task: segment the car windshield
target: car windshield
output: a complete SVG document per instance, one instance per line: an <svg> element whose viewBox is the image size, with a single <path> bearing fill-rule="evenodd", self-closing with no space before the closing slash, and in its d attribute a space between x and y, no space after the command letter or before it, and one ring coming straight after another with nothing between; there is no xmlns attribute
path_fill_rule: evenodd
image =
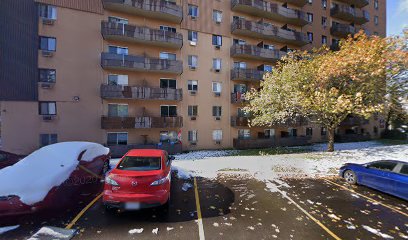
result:
<svg viewBox="0 0 408 240"><path fill-rule="evenodd" d="M122 170L141 171L145 171L160 170L161 168L161 157L141 157L129 156L125 156L123 160L119 163L118 169Z"/></svg>

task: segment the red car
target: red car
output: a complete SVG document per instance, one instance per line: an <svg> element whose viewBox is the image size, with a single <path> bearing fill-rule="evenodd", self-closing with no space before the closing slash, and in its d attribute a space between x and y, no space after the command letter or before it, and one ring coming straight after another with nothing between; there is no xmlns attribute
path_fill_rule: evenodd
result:
<svg viewBox="0 0 408 240"><path fill-rule="evenodd" d="M10 166L16 163L21 159L24 157L21 157L21 156L6 152L2 151L0 151L0 169Z"/></svg>
<svg viewBox="0 0 408 240"><path fill-rule="evenodd" d="M104 204L107 210L115 209L132 210L137 210L142 208L146 208L162 206L167 206L170 198L171 174L171 163L174 157L168 155L167 151L154 149L140 149L136 150L131 150L123 156L116 166L106 177L103 198Z"/></svg>

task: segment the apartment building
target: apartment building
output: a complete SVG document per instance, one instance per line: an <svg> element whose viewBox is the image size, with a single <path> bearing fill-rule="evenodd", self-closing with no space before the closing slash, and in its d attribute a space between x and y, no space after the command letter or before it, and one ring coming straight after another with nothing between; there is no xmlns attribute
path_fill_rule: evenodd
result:
<svg viewBox="0 0 408 240"><path fill-rule="evenodd" d="M7 55L0 64L0 98L2 150L22 154L26 154L42 146L56 142L78 140L99 142L108 146L118 156L130 148L159 147L175 153L185 150L236 148L241 149L282 145L287 146L326 141L326 129L308 123L303 119L293 119L284 124L267 127L248 127L249 117L241 110L245 103L245 92L252 88L258 89L265 72L272 71L277 61L288 52L298 49L309 49L325 44L336 50L339 39L363 29L369 34L385 35L386 17L386 0L281 0L277 1L241 0L39 0L33 1L5 0L0 3L1 27L11 33L0 38L0 50ZM383 118L376 117L367 122L351 116L337 130L344 140L378 137L384 126Z"/></svg>

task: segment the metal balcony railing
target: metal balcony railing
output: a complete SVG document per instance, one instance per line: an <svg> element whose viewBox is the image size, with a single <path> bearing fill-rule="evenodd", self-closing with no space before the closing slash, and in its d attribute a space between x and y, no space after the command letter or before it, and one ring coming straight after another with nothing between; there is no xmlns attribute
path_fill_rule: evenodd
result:
<svg viewBox="0 0 408 240"><path fill-rule="evenodd" d="M155 88L139 86L130 86L116 85L112 85L102 84L101 87L101 97L105 99L126 99L149 100L161 100L182 101L182 89L159 88Z"/></svg>
<svg viewBox="0 0 408 240"><path fill-rule="evenodd" d="M137 117L124 117L106 116L102 116L101 121L101 129L139 129L162 128L178 128L183 126L183 118L179 116L169 117L153 117L149 116Z"/></svg>
<svg viewBox="0 0 408 240"><path fill-rule="evenodd" d="M231 46L231 53L230 53L232 57L237 57L253 59L257 59L271 62L275 62L277 61L287 53L278 50L266 49L253 45L246 45L235 44Z"/></svg>

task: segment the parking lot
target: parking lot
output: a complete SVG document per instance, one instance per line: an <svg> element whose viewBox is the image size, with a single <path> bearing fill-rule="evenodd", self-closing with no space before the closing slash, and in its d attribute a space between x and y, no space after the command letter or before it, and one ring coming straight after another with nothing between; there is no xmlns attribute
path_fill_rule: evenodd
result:
<svg viewBox="0 0 408 240"><path fill-rule="evenodd" d="M62 213L51 212L25 218L17 229L0 235L0 239L27 239L42 226L54 226L63 228L69 226L79 231L74 239L271 239L406 239L408 235L408 203L404 201L361 186L355 187L349 186L339 179L284 179L277 182L265 183L240 174L239 176L229 175L221 175L213 180L200 178L185 180L174 177L172 181L172 196L168 212L162 209L146 209L135 212L110 213L105 212L101 199L94 196L86 196L73 208ZM184 183L190 183L191 187L186 191L182 189ZM96 203L84 208L94 198Z"/></svg>

